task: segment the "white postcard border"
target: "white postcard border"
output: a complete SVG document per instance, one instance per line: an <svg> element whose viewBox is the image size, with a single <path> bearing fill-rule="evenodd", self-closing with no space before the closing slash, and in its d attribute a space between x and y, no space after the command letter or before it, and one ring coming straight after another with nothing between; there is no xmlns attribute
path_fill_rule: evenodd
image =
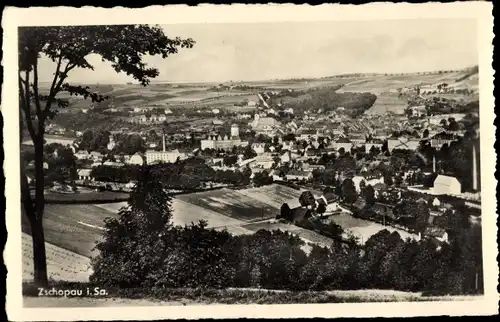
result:
<svg viewBox="0 0 500 322"><path fill-rule="evenodd" d="M301 5L233 5L229 6L201 5L196 7L180 6L154 6L141 9L116 8L108 9L88 7L78 8L61 7L49 8L5 8L2 23L4 29L3 62L5 73L1 108L4 118L4 148L5 154L4 171L6 179L6 223L9 234L4 254L8 271L7 290L7 311L11 320L35 321L46 320L74 321L79 320L114 320L137 319L142 320L165 319L229 318L334 317L401 317L435 315L481 315L498 313L498 293L496 289L498 280L496 208L496 181L494 177L496 156L493 146L495 140L493 82L492 55L493 23L491 2L462 2L458 3L401 4L377 3L362 5L323 5L319 6ZM483 255L485 296L463 303L454 301L449 302L375 303L331 304L256 305L227 305L148 307L64 308L23 308L21 291L22 273L20 214L19 129L18 113L15 107L17 103L17 27L23 25L37 26L51 25L120 24L140 23L155 24L193 23L225 23L297 21L360 20L389 19L476 19L478 23L479 68L480 76L480 109L482 196Z"/></svg>

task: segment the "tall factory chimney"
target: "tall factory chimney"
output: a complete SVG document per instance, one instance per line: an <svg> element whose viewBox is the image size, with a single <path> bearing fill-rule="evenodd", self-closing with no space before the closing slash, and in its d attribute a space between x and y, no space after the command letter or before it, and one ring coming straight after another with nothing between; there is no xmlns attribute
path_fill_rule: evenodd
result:
<svg viewBox="0 0 500 322"><path fill-rule="evenodd" d="M162 138L163 148L163 152L167 151L166 150L166 146L165 135L163 132Z"/></svg>
<svg viewBox="0 0 500 322"><path fill-rule="evenodd" d="M478 183L477 170L477 166L476 153L475 144L473 144L472 155L472 180L473 188L472 186L473 191L478 191Z"/></svg>
<svg viewBox="0 0 500 322"><path fill-rule="evenodd" d="M433 173L436 173L436 159L434 154L433 159Z"/></svg>

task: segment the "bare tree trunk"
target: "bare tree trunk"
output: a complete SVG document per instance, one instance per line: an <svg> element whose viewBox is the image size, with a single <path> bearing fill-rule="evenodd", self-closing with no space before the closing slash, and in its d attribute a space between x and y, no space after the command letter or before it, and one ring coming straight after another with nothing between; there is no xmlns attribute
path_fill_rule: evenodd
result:
<svg viewBox="0 0 500 322"><path fill-rule="evenodd" d="M32 237L33 244L34 266L34 281L37 286L48 286L48 281L46 257L45 241L43 227L42 218L36 218L30 217L30 222Z"/></svg>
<svg viewBox="0 0 500 322"><path fill-rule="evenodd" d="M37 286L45 286L48 284L46 258L45 243L42 222L42 217L38 218L37 217L35 206L31 197L30 191L23 165L21 165L21 186L22 200L25 211L25 214L30 224L33 248L34 264L34 281Z"/></svg>
<svg viewBox="0 0 500 322"><path fill-rule="evenodd" d="M46 258L45 241L43 227L43 217L45 204L44 195L44 177L43 142L43 133L39 133L36 142L34 142L35 152L35 176L36 180L35 185L35 216L30 220L33 243L34 259L35 283L39 283L43 285L47 285L47 269Z"/></svg>
<svg viewBox="0 0 500 322"><path fill-rule="evenodd" d="M23 162L21 162L21 186L22 200L24 207L26 216L30 224L33 248L34 266L34 283L38 286L47 286L48 282L46 256L45 241L43 228L44 196L44 180L43 157L43 140L33 141L35 148L35 185L36 189L35 196L35 200L32 199L25 171Z"/></svg>

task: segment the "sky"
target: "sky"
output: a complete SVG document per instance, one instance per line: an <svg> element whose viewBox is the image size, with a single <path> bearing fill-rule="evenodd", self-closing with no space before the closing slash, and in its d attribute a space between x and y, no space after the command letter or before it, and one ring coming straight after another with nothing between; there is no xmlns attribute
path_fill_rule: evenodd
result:
<svg viewBox="0 0 500 322"><path fill-rule="evenodd" d="M165 59L158 57L144 57L148 65L159 69L160 74L154 81L189 82L207 82L244 81L306 77L322 77L345 73L399 73L459 69L478 64L476 20L422 19L403 20L344 21L328 22L295 22L224 24L188 24L162 25L166 35L173 37L191 38L197 42L192 49L180 49L178 53ZM75 69L70 74L69 81L83 83L125 83L133 80L125 74L117 74L107 62L102 62L99 56L90 56L86 58L94 67L94 71ZM49 60L43 57L40 62L40 81L50 81L56 66Z"/></svg>

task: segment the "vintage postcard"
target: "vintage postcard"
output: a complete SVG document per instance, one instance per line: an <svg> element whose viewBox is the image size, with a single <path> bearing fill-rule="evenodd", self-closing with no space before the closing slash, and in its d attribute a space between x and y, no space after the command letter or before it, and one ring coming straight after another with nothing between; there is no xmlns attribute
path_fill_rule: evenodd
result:
<svg viewBox="0 0 500 322"><path fill-rule="evenodd" d="M492 4L484 1L440 4L295 5L161 6L138 9L116 8L6 8L3 14L5 83L2 89L8 238L4 254L8 270L7 314L12 321L238 318L389 317L444 315L485 315L498 313L498 267L494 128Z"/></svg>

